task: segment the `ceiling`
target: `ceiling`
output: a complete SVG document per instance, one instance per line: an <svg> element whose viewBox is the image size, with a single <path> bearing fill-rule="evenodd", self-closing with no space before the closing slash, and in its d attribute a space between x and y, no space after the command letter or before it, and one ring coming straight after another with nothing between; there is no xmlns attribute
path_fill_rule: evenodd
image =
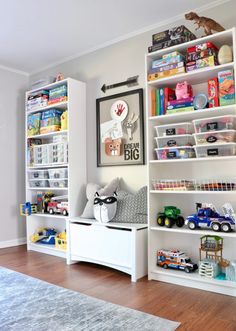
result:
<svg viewBox="0 0 236 331"><path fill-rule="evenodd" d="M206 0L169 0L165 1L161 0L39 0L0 0L1 7L0 14L1 29L0 30L0 65L28 73L32 73L44 68L96 49L133 35L138 32L144 31L169 19L181 15L190 10L198 8L206 4ZM220 2L219 1L208 1L207 4L211 3Z"/></svg>

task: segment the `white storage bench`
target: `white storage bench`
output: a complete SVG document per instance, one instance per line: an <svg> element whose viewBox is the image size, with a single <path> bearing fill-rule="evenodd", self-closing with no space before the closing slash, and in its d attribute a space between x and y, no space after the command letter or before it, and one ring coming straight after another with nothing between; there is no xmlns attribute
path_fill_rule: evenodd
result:
<svg viewBox="0 0 236 331"><path fill-rule="evenodd" d="M147 274L147 224L125 223L99 223L94 220L75 217L67 219L67 243L68 247L67 252L67 265L79 261L85 261L103 265L119 270L131 275L131 279L133 282Z"/></svg>

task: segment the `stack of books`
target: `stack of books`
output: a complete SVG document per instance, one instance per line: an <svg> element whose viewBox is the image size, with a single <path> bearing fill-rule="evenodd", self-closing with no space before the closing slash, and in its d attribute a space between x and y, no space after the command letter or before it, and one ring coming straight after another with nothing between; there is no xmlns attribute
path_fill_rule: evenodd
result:
<svg viewBox="0 0 236 331"><path fill-rule="evenodd" d="M151 106L152 104L151 111L151 116L154 116L165 115L167 109L168 103L175 100L175 92L173 89L166 87L165 88L161 88L153 89L151 92Z"/></svg>
<svg viewBox="0 0 236 331"><path fill-rule="evenodd" d="M193 101L193 97L189 97L189 98L178 100L176 100L168 101L166 111L167 114L171 114L179 112L189 111L193 111L194 109Z"/></svg>

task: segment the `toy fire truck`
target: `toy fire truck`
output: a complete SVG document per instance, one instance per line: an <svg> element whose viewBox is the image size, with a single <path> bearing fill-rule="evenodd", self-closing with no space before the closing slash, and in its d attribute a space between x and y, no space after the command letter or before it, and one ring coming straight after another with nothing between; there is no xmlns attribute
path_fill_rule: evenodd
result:
<svg viewBox="0 0 236 331"><path fill-rule="evenodd" d="M166 250L162 249L157 251L157 265L166 269L169 268L183 270L188 273L194 271L198 269L198 265L192 262L191 260L185 253L178 250Z"/></svg>

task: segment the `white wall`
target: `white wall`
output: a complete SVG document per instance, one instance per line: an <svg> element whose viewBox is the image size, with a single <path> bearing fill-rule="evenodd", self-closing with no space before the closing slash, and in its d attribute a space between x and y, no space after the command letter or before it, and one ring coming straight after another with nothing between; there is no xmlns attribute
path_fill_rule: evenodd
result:
<svg viewBox="0 0 236 331"><path fill-rule="evenodd" d="M20 202L24 202L25 197L24 182L24 95L25 91L28 87L28 77L0 68L0 186L0 208L1 212L0 221L0 248L21 243L25 236L25 219L19 216L19 206Z"/></svg>
<svg viewBox="0 0 236 331"><path fill-rule="evenodd" d="M114 167L96 168L96 99L105 96L100 90L101 86L105 83L107 84L121 81L131 76L139 75L139 86L144 88L145 84L144 69L144 55L147 51L147 47L151 44L151 38L153 33L182 24L184 24L193 31L194 27L192 23L183 20L174 22L171 25L159 27L153 31L147 32L89 54L54 67L31 76L31 82L46 75L51 75L55 76L58 72L62 72L66 77L70 77L81 80L87 83L87 148L88 154L87 158L88 172L88 181L107 182L116 176L122 177L128 189L135 190L146 184L147 178L146 166L130 166ZM235 15L236 5L236 1L231 1L200 14L206 16L211 17L220 22L226 29L236 25ZM109 91L106 95L118 93L129 90L125 87ZM201 30L199 36L204 33Z"/></svg>

